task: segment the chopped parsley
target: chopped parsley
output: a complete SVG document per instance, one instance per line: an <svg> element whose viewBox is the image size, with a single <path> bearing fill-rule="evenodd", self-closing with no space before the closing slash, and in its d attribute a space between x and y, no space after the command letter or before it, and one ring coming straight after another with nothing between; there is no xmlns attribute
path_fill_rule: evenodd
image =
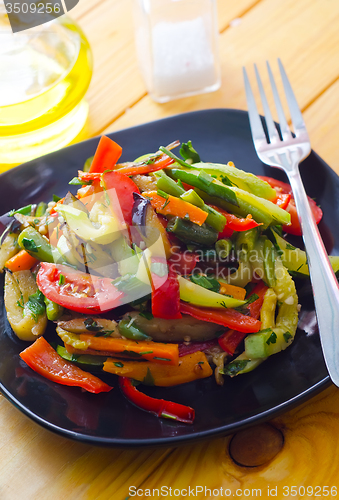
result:
<svg viewBox="0 0 339 500"><path fill-rule="evenodd" d="M87 330L93 332L101 332L103 329L103 327L99 325L98 324L93 318L87 318L84 322L84 324Z"/></svg>
<svg viewBox="0 0 339 500"><path fill-rule="evenodd" d="M27 303L27 307L29 308L31 315L34 319L37 324L38 321L39 316L42 316L45 312L45 307L44 296L41 291L37 291L36 293L30 296Z"/></svg>
<svg viewBox="0 0 339 500"><path fill-rule="evenodd" d="M277 334L276 336L275 332L272 332L271 334L266 341L267 346L268 345L271 344L275 344L277 339Z"/></svg>
<svg viewBox="0 0 339 500"><path fill-rule="evenodd" d="M289 333L291 332L285 332L283 335L284 338L286 343L290 342L289 341L292 337L293 336Z"/></svg>
<svg viewBox="0 0 339 500"><path fill-rule="evenodd" d="M22 243L25 249L29 251L34 252L36 253L40 247L40 245L36 245L35 241L32 239L27 238L23 238L22 241Z"/></svg>
<svg viewBox="0 0 339 500"><path fill-rule="evenodd" d="M59 283L59 287L60 286L64 285L65 281L65 276L62 274L60 274L58 285Z"/></svg>
<svg viewBox="0 0 339 500"><path fill-rule="evenodd" d="M119 368L121 368L125 365L121 362L114 362L114 365Z"/></svg>

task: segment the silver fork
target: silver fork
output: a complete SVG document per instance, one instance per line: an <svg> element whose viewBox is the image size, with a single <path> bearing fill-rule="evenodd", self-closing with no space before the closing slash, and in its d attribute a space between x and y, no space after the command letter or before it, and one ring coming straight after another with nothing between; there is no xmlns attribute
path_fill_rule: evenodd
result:
<svg viewBox="0 0 339 500"><path fill-rule="evenodd" d="M291 132L287 123L270 66L267 62L268 71L275 103L279 119L282 138L281 140L273 120L260 77L256 65L255 71L263 106L269 139L268 143L245 68L243 69L251 132L255 148L259 159L264 163L284 170L289 179L295 200L307 255L322 348L330 378L339 387L339 335L337 339L339 331L339 286L331 266L322 240L310 208L299 171L299 163L308 156L311 150L310 141L302 116L292 89L280 59L278 59L279 68L293 125L295 137Z"/></svg>

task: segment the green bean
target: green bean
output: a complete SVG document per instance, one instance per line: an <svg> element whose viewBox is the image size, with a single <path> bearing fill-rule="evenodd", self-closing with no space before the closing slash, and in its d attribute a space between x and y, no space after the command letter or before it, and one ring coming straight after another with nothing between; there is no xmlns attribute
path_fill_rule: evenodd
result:
<svg viewBox="0 0 339 500"><path fill-rule="evenodd" d="M218 257L222 260L227 258L230 253L232 249L232 241L229 239L221 239L216 242L215 247Z"/></svg>
<svg viewBox="0 0 339 500"><path fill-rule="evenodd" d="M44 300L46 308L46 312L48 320L55 321L59 319L62 316L63 312L63 307L58 304L57 304L46 297L44 297Z"/></svg>
<svg viewBox="0 0 339 500"><path fill-rule="evenodd" d="M157 183L157 189L159 189L170 195L178 197L185 193L185 189L184 189L177 184L174 180L167 175L166 175L164 171L160 171L155 173L158 178Z"/></svg>
<svg viewBox="0 0 339 500"><path fill-rule="evenodd" d="M183 200L188 202L200 208L203 208L205 204L204 202L198 194L192 189L191 189L187 191L180 196Z"/></svg>
<svg viewBox="0 0 339 500"><path fill-rule="evenodd" d="M218 236L218 232L204 223L200 226L196 224L189 221L184 220L178 217L173 217L169 222L167 226L167 231L173 233L181 240L187 243L192 244L198 244L204 246L208 246L213 245L216 241Z"/></svg>
<svg viewBox="0 0 339 500"><path fill-rule="evenodd" d="M257 228L252 228L252 229L245 231L241 231L238 235L235 244L236 251L243 254L244 258L248 258L249 257L249 253L253 250L258 237L258 232Z"/></svg>
<svg viewBox="0 0 339 500"><path fill-rule="evenodd" d="M220 233L224 228L226 223L226 219L221 213L205 204L201 198L196 191L191 190L186 192L184 188L180 186L181 182L180 179L176 182L162 171L154 173L158 178L157 184L157 188L173 196L180 197L196 206L200 207L209 214L206 220L206 223L215 229ZM186 199L186 196L189 196L189 199Z"/></svg>
<svg viewBox="0 0 339 500"><path fill-rule="evenodd" d="M118 326L120 334L125 337L129 339L136 340L152 340L152 337L149 336L142 332L140 328L135 325L133 319L124 319L119 322Z"/></svg>
<svg viewBox="0 0 339 500"><path fill-rule="evenodd" d="M169 172L170 175L176 179L180 179L181 181L186 183L197 188L213 198L215 197L229 203L233 206L238 206L237 197L234 191L234 189L229 187L214 179L204 171L195 172L191 172L186 170L176 169L171 169ZM203 198L199 192L197 193Z"/></svg>

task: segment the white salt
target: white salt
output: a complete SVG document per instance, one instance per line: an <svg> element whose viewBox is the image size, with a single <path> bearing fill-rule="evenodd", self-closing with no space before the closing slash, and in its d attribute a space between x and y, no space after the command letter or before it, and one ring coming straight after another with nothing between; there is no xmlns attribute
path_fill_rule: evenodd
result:
<svg viewBox="0 0 339 500"><path fill-rule="evenodd" d="M153 90L155 96L178 96L206 89L216 84L218 80L217 64L214 57L213 48L202 17L187 21L173 22L161 22L154 26L152 33L153 71Z"/></svg>

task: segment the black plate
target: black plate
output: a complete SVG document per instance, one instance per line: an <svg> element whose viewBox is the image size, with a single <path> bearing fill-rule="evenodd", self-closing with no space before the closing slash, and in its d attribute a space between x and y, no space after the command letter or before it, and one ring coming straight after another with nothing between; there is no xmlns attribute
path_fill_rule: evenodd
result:
<svg viewBox="0 0 339 500"><path fill-rule="evenodd" d="M330 382L323 358L318 335L314 322L314 308L309 281L298 284L304 329L298 329L295 341L286 351L270 358L252 373L231 379L227 378L223 387L217 386L213 377L173 388L143 388L148 394L192 406L197 411L194 425L177 424L169 420L159 419L134 407L124 399L117 386L117 379L112 376L105 376L115 387L110 393L95 395L55 384L36 374L21 361L19 354L26 345L14 336L7 321L4 306L0 312L0 390L21 411L43 426L64 436L88 443L107 446L135 446L174 445L199 439L230 433L245 427L271 418L306 399L328 386ZM111 134L112 138L123 147L123 161L133 159L144 153L156 151L160 145L165 145L177 139L183 142L191 139L204 161L225 162L231 160L240 168L258 174L270 175L285 181L283 173L263 165L254 152L246 111L217 109L183 114ZM54 193L63 197L70 180L94 152L98 142L97 138L72 146L18 167L0 176L0 213L41 200L49 201ZM329 252L339 254L339 230L333 235L329 229L338 227L339 217L338 206L339 178L313 151L300 167L308 195L317 198L325 213L321 227ZM3 286L0 282L1 299Z"/></svg>

